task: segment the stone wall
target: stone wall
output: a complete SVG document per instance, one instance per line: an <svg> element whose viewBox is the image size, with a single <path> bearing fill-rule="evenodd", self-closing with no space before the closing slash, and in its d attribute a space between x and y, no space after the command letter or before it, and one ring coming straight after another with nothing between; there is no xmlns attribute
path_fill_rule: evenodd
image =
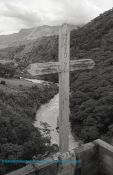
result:
<svg viewBox="0 0 113 175"><path fill-rule="evenodd" d="M80 160L81 163L76 165L76 167L74 167L74 170L72 174L83 175L97 175L98 170L97 157L98 157L97 152L97 147L95 143L87 143L89 144L85 144L80 147L75 149L74 151L76 155L76 160ZM48 163L50 164L41 165L34 169L32 165L28 165L22 168L7 174L8 175L37 175L35 174L42 175L57 175L60 170L61 166L58 165L60 164L52 163ZM66 165L65 164L63 165L61 171L64 169L66 170ZM68 173L68 171L67 172L65 171L64 175L72 175ZM68 167L67 169L68 170Z"/></svg>
<svg viewBox="0 0 113 175"><path fill-rule="evenodd" d="M62 166L58 164L54 163L51 163L35 166L35 169L31 164L22 168L7 174L8 175L59 175L60 173L58 172L62 172L61 174L64 175L113 175L113 146L110 145L103 141L99 139L91 143L85 144L80 147L75 149L74 152L76 154L76 158L74 157L75 160L80 160L80 164L78 164L72 168L75 171L68 171L70 165L63 165L62 163Z"/></svg>
<svg viewBox="0 0 113 175"><path fill-rule="evenodd" d="M87 143L89 144L84 144L81 148L75 149L76 155L78 155L80 157L81 165L81 174L79 175L97 175L98 171L98 163L97 161L98 157L97 150L97 146L93 143ZM77 170L76 171L77 173Z"/></svg>
<svg viewBox="0 0 113 175"><path fill-rule="evenodd" d="M99 175L113 175L113 146L112 146L105 142L99 139L93 142L97 145L98 145L98 157L99 171Z"/></svg>

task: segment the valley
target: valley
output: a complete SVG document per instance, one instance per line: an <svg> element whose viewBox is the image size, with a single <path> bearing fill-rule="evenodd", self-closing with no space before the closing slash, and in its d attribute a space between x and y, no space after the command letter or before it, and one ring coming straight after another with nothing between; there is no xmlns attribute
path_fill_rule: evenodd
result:
<svg viewBox="0 0 113 175"><path fill-rule="evenodd" d="M94 140L100 138L112 144L113 144L113 19L113 9L112 9L99 16L79 29L71 31L71 45L70 43L71 59L93 59L96 65L93 70L81 71L74 72L70 74L70 117L71 127L73 134L86 143ZM40 146L37 149L36 144L40 145L43 141L38 129L33 126L31 121L34 121L36 112L43 103L46 103L58 93L58 89L54 83L50 84L50 87L41 85L37 85L24 80L19 80L19 77L34 78L26 73L26 68L30 63L41 62L58 61L58 38L57 34L50 36L47 35L32 41L26 43L20 42L19 46L9 45L11 46L0 50L0 60L11 60L18 65L16 68L8 65L5 68L2 64L0 71L1 82L0 87L0 93L1 97L0 101L1 105L0 113L1 117L1 127L3 131L1 131L1 157L6 157L5 152L9 151L9 158L13 153L13 149L14 147L17 153L14 157L18 155L18 158L25 158L29 155L29 160L35 152L40 151L43 152L48 149L44 144L42 150ZM38 78L57 82L58 78L55 74L50 76L44 76ZM50 145L51 141L45 140L45 145L47 141ZM7 82L4 85L3 81ZM18 143L18 140L23 141ZM26 144L28 146L25 150ZM26 134L23 136L23 132ZM4 167L3 171L6 171Z"/></svg>

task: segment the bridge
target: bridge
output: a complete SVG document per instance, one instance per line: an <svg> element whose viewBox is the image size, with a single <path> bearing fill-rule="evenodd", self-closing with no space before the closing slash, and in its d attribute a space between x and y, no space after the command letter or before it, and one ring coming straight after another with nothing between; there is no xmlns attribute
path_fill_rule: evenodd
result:
<svg viewBox="0 0 113 175"><path fill-rule="evenodd" d="M73 150L75 152L75 156L73 160L79 160L80 164L78 164L78 162L72 167L73 171L71 174L68 173L68 168L66 173L66 170L64 175L113 175L113 146L112 146L105 142L99 139L94 141L80 146L80 147ZM63 162L57 163L54 161L50 161L52 162L35 165L35 167L31 164L29 164L24 167L12 172L7 174L8 175L60 175L61 169L61 163L64 168L67 166L72 166L71 164L69 165L63 165ZM50 160L50 158L49 158L45 160Z"/></svg>

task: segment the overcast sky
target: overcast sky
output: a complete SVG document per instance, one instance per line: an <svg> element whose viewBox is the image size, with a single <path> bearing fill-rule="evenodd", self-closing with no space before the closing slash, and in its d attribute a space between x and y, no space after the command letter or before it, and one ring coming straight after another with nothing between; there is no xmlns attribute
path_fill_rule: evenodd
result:
<svg viewBox="0 0 113 175"><path fill-rule="evenodd" d="M78 24L85 23L97 16L104 11L112 8L113 6L113 0L62 0L0 0L0 34L4 34L13 33L18 31L22 28L28 28L43 25L45 24L50 25L55 25L60 24L64 22L75 24Z"/></svg>

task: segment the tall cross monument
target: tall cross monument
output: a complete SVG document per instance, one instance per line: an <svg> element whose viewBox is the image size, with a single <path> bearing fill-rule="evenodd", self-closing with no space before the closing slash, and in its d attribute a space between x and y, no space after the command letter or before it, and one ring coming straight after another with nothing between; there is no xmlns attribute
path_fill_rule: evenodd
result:
<svg viewBox="0 0 113 175"><path fill-rule="evenodd" d="M59 32L59 62L52 62L38 63L30 64L27 69L27 70L32 76L50 74L55 73L59 73L59 145L60 151L61 153L68 152L69 150L69 107L69 75L70 71L81 70L87 69L91 69L93 68L95 64L93 60L89 59L75 60L70 61L70 33L69 28L67 24L63 24L60 29Z"/></svg>

